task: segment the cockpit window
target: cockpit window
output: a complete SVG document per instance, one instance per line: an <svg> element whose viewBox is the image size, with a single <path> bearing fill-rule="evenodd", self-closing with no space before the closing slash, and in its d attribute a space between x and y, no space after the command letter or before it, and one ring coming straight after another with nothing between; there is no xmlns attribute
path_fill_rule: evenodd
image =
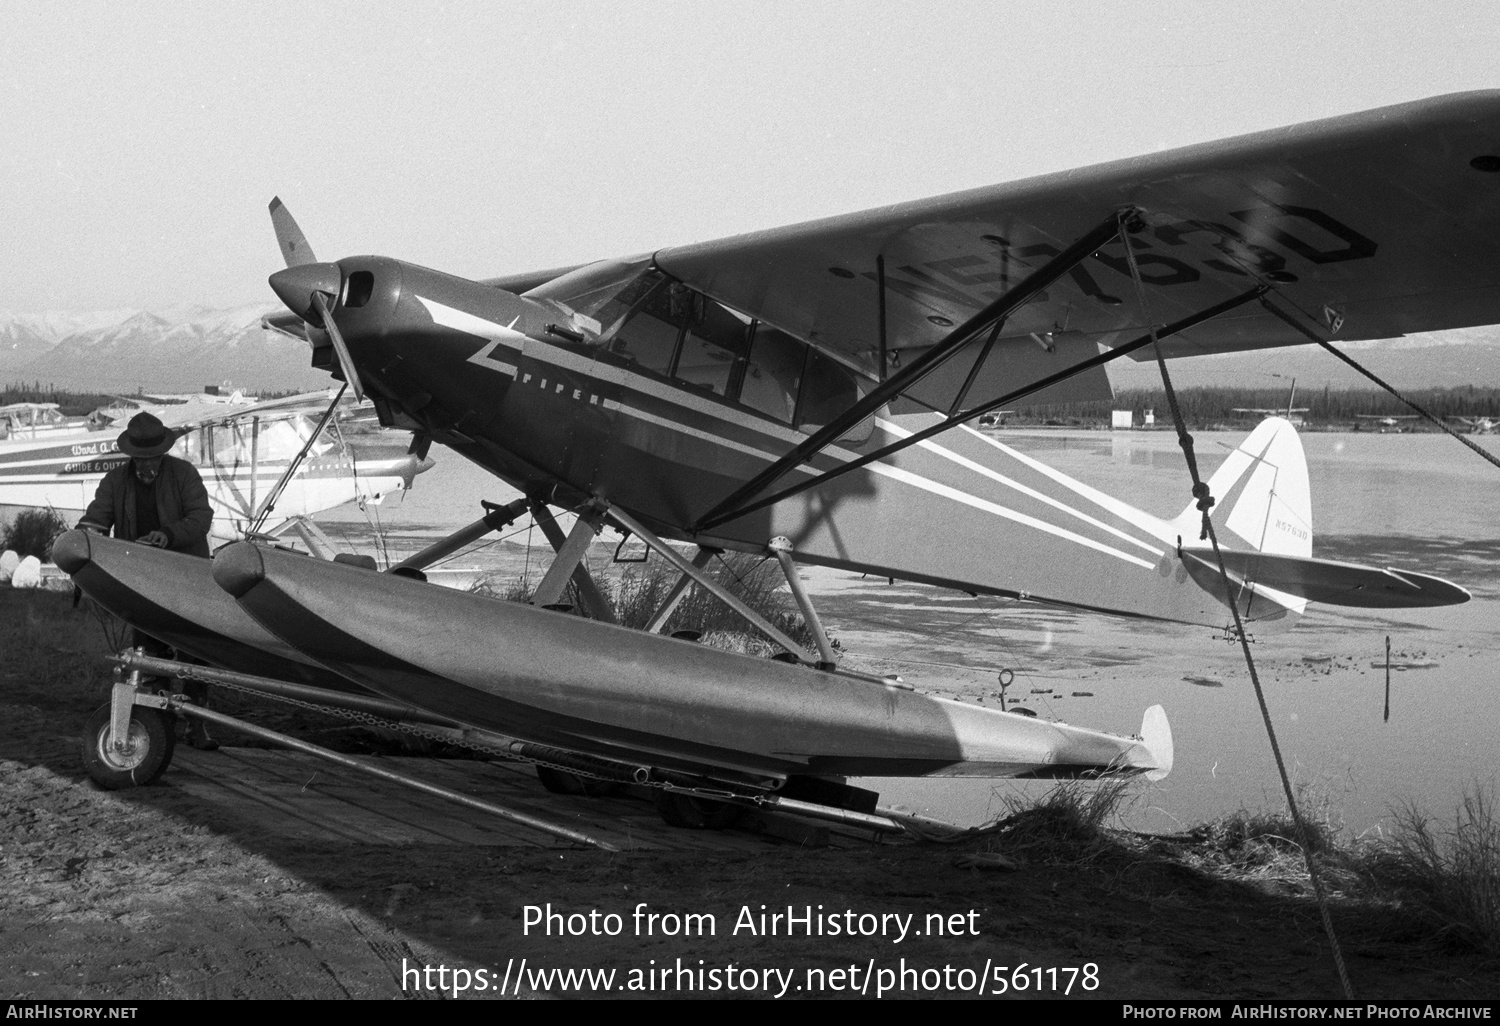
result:
<svg viewBox="0 0 1500 1026"><path fill-rule="evenodd" d="M688 320L688 331L674 373L680 379L721 396L732 397L736 394L747 348L751 320L699 294L694 294L693 314Z"/></svg>
<svg viewBox="0 0 1500 1026"><path fill-rule="evenodd" d="M653 272L640 280L645 286L632 314L617 327L607 343L608 352L634 365L665 375L670 371L689 311L685 304L674 302L671 292L672 287L662 275Z"/></svg>

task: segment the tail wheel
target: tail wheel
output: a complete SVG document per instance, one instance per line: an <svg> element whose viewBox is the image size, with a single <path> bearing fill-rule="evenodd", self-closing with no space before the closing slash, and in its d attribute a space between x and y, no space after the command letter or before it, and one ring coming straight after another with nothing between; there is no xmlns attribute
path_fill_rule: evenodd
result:
<svg viewBox="0 0 1500 1026"><path fill-rule="evenodd" d="M740 806L712 799L682 793L657 790L655 798L657 810L665 822L674 827L693 829L723 830L733 826L741 817L743 810Z"/></svg>
<svg viewBox="0 0 1500 1026"><path fill-rule="evenodd" d="M83 759L89 776L102 787L113 790L150 784L159 778L169 765L175 748L175 732L172 718L156 709L133 706L124 751L117 750L110 745L111 703L105 703L90 717L85 730L82 749Z"/></svg>

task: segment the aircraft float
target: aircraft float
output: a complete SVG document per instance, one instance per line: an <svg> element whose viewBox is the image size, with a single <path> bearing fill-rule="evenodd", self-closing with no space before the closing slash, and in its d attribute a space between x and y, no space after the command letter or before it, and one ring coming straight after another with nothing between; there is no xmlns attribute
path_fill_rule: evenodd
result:
<svg viewBox="0 0 1500 1026"><path fill-rule="evenodd" d="M1316 559L1306 466L1294 429L1280 417L1262 421L1179 516L1160 519L1072 479L972 424L985 414L1026 404L1109 398L1107 363L1402 335L1500 320L1500 91L1448 96L838 217L573 267L477 282L380 255L320 261L279 199L270 212L287 266L269 278L320 367L372 401L382 424L415 431L417 452L439 441L525 495L384 573L245 541L221 549L210 563L74 532L57 543L57 558L86 592L230 678L368 703L542 765L544 780L632 781L653 786L669 823L718 826L723 808L756 804L894 825L847 775L1163 776L1172 766L1172 736L1158 707L1130 737L922 695L900 682L842 669L795 569L808 564L1157 621L1212 625L1287 623L1313 602L1384 608L1463 603L1465 590L1421 572ZM740 611L785 650L777 660L718 651L658 633L683 590L694 583L736 603L703 569L721 551L760 553L779 561L816 642L807 650L747 607ZM558 552L529 606L439 589L416 578L423 567L530 510ZM219 716L122 684L84 743L95 776L117 787L161 772L161 710ZM637 537L682 575L645 632L617 626L581 555L604 527ZM587 617L554 609L572 580ZM1224 540L1222 572L1204 535L1206 515ZM578 515L569 533L550 519L553 506ZM143 656L127 666L165 672Z"/></svg>

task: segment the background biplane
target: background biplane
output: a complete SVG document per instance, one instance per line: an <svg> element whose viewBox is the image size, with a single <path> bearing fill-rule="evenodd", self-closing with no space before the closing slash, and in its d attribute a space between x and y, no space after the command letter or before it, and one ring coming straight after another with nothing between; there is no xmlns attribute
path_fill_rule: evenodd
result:
<svg viewBox="0 0 1500 1026"><path fill-rule="evenodd" d="M251 530L267 533L294 531L308 544L332 552L308 516L351 501L375 502L407 488L430 463L410 451L409 436L379 429L367 408L361 416L351 397L329 412L330 393L318 392L261 401L241 397L193 396L182 402L143 405L181 435L171 453L194 464L201 473L215 514L211 538L217 545L244 537ZM116 436L139 407L133 405L69 420L58 414L41 424L23 426L0 440L0 513L29 508L51 508L71 524L91 502L104 473L128 459L115 446Z"/></svg>

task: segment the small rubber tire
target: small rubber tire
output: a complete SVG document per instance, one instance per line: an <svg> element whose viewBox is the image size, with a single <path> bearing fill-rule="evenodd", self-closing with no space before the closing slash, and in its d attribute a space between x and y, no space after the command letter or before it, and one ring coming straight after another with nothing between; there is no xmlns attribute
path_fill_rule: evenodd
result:
<svg viewBox="0 0 1500 1026"><path fill-rule="evenodd" d="M170 765L176 742L173 718L157 709L136 706L132 708L126 753L114 752L109 745L111 703L106 702L90 718L85 729L82 748L83 760L90 778L103 788L113 790L149 785L159 778Z"/></svg>
<svg viewBox="0 0 1500 1026"><path fill-rule="evenodd" d="M725 830L738 822L744 810L738 805L706 798L658 789L655 796L656 807L663 820L670 826L689 829Z"/></svg>
<svg viewBox="0 0 1500 1026"><path fill-rule="evenodd" d="M545 790L552 793L566 795L582 795L584 791L583 780L579 776L544 765L537 765L535 769L539 780Z"/></svg>
<svg viewBox="0 0 1500 1026"><path fill-rule="evenodd" d="M616 793L620 786L615 782L584 777L548 766L536 765L537 777L546 791L557 794L592 797L603 797Z"/></svg>

